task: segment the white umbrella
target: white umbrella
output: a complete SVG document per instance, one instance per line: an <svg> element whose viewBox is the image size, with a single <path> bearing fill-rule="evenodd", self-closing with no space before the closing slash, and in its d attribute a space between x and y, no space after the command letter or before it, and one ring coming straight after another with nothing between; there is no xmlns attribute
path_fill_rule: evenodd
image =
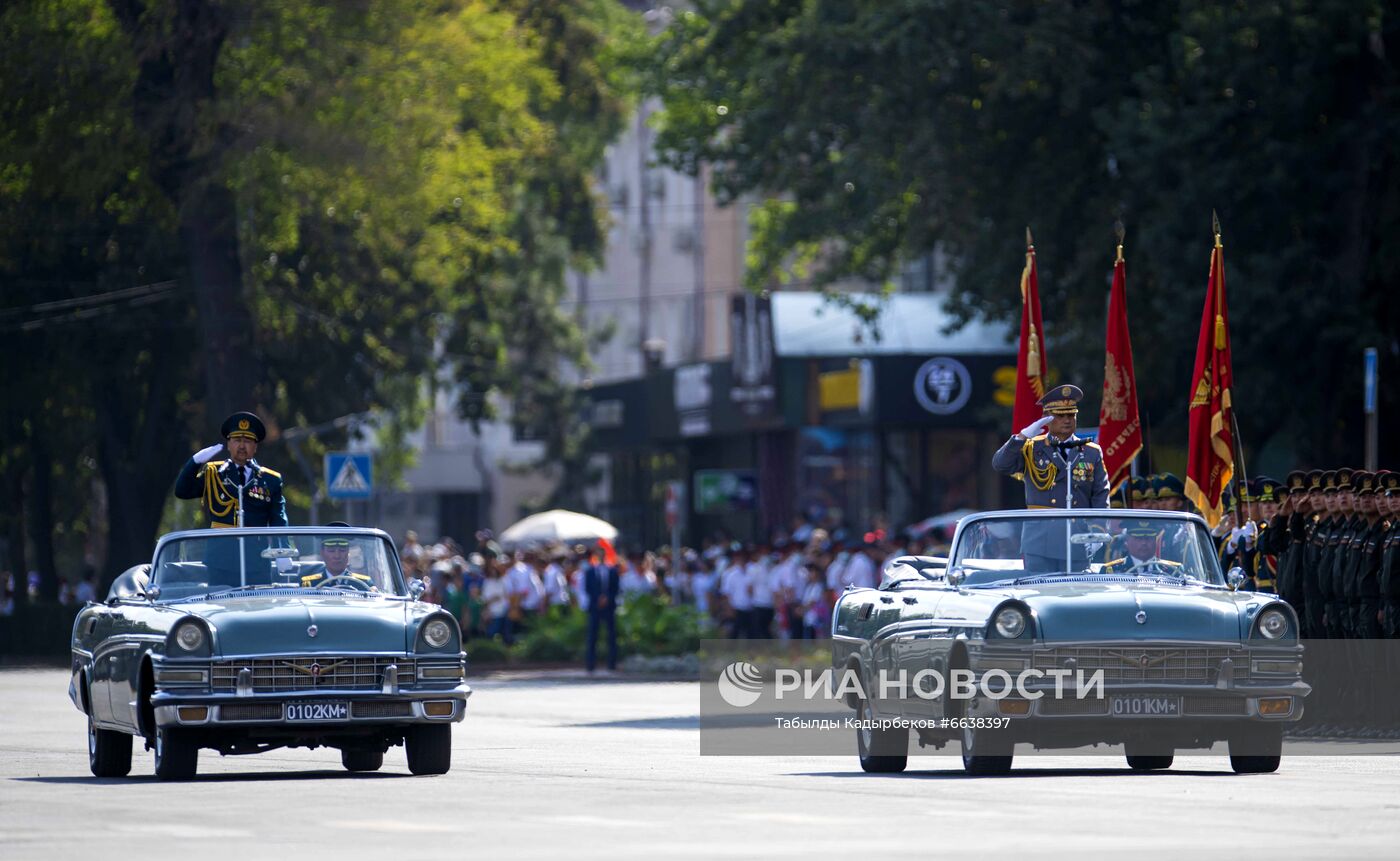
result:
<svg viewBox="0 0 1400 861"><path fill-rule="evenodd" d="M615 540L618 533L617 529L607 522L593 516L566 510L556 509L529 516L507 528L499 535L503 543L516 545L539 544L554 542L588 541L600 539Z"/></svg>

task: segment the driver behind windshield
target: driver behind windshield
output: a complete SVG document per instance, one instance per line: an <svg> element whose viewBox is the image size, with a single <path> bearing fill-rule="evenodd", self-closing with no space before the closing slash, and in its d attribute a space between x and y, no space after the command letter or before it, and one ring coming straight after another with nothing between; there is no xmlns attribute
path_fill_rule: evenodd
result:
<svg viewBox="0 0 1400 861"><path fill-rule="evenodd" d="M362 588L373 589L373 579L368 575L349 570L350 542L349 537L332 535L324 537L321 541L320 554L324 564L324 571L303 575L300 579L302 587L325 585L338 578L346 578L363 584Z"/></svg>
<svg viewBox="0 0 1400 861"><path fill-rule="evenodd" d="M1103 570L1107 572L1153 571L1180 575L1181 563L1161 558L1160 551L1164 527L1150 519L1125 520L1126 528L1123 535L1123 542L1126 552L1121 558L1113 559L1106 563Z"/></svg>

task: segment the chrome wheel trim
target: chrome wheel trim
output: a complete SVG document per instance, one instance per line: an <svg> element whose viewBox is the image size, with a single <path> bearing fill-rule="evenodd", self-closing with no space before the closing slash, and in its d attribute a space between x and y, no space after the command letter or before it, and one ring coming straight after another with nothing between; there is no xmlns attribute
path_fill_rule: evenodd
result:
<svg viewBox="0 0 1400 861"><path fill-rule="evenodd" d="M97 752L97 740L95 723L91 717L89 717L87 735L90 760L95 761Z"/></svg>

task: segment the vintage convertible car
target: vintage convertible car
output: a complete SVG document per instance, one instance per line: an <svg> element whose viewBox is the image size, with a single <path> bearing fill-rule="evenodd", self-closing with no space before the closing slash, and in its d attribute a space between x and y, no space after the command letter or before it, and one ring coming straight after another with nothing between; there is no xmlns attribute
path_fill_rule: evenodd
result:
<svg viewBox="0 0 1400 861"><path fill-rule="evenodd" d="M1177 749L1202 748L1225 741L1236 772L1273 772L1279 765L1284 725L1301 718L1309 686L1302 681L1302 653L1295 610L1273 595L1236 591L1245 578L1238 568L1223 576L1203 520L1177 511L1035 510L976 514L959 523L948 558L905 557L888 566L878 589L849 589L839 599L833 615L833 669L854 671L863 683L844 692L844 700L859 712L857 749L865 771L903 771L912 728L921 746L960 741L964 766L972 774L1009 771L1017 742L1048 749L1122 743L1132 769L1168 768ZM951 684L958 673L971 682L960 689Z"/></svg>
<svg viewBox="0 0 1400 861"><path fill-rule="evenodd" d="M335 747L348 771L380 769L387 748L402 743L413 774L443 774L450 769L452 723L463 721L470 688L464 683L465 657L456 620L437 606L421 602L422 582L405 583L391 539L380 529L301 527L266 529L213 529L171 533L159 539L152 564L132 567L115 581L104 604L89 604L76 618L72 636L71 700L88 716L88 750L94 776L125 776L130 770L133 735L154 749L156 775L163 780L193 777L201 747L227 754L257 753L281 747Z"/></svg>

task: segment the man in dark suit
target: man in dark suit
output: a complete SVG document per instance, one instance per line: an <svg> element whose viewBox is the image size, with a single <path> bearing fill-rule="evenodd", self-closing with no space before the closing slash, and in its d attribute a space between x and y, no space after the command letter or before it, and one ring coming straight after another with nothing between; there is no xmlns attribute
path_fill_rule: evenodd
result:
<svg viewBox="0 0 1400 861"><path fill-rule="evenodd" d="M586 668L589 673L595 672L597 637L601 626L606 625L607 635L607 666L610 671L616 669L617 658L616 609L619 586L619 572L615 566L595 557L590 559L584 570L584 590L588 615L586 647Z"/></svg>

